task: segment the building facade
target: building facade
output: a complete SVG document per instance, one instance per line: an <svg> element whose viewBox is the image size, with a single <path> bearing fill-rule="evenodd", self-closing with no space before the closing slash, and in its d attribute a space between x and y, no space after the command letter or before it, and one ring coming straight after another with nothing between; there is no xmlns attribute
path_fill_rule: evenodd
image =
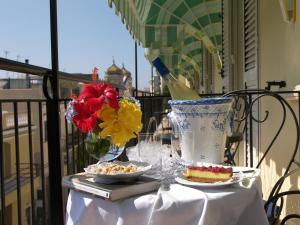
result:
<svg viewBox="0 0 300 225"><path fill-rule="evenodd" d="M109 67L106 69L104 80L109 83L116 87L119 93L119 96L125 96L127 97L132 96L132 81L131 72L127 70L123 64L122 68L120 68L116 65L114 60L113 59L113 64Z"/></svg>
<svg viewBox="0 0 300 225"><path fill-rule="evenodd" d="M21 220L23 225L35 224L37 225L44 224L43 217L47 221L49 217L47 205L49 194L48 142L47 127L46 104L42 90L42 84L39 79L31 80L30 85L25 85L28 84L27 79L16 79L9 85L7 80L2 80L4 85L5 89L0 88L0 100L8 100L8 102L1 102L2 110L2 121L4 176L5 198L5 225L15 225L19 224L18 217L18 206L21 210ZM73 157L74 153L79 148L76 144L68 146L67 151L66 142L65 123L61 122L61 135L62 153L63 161L67 161L66 156ZM73 91L73 86L62 85L60 92L63 97L68 98ZM21 205L19 206L18 198L17 171L17 165L19 165L20 183L19 189L20 193ZM60 105L60 120L64 122L64 104L63 101ZM31 179L30 168L31 164L33 168L33 197L31 193ZM15 112L17 116L18 123L17 128L18 132L16 137L15 118ZM30 112L26 102L19 101L23 99L30 102ZM17 107L17 111L15 111L14 102L18 98ZM63 163L63 170L67 172L67 164ZM72 131L70 124L67 124L69 133ZM35 211L35 220L32 219L32 211ZM31 123L30 125L28 119L29 113L31 118ZM28 131L31 126L31 133ZM34 204L32 206L32 198Z"/></svg>
<svg viewBox="0 0 300 225"><path fill-rule="evenodd" d="M39 107L37 102L31 104L31 111L28 112L26 103L18 103L16 112L12 103L2 103L2 119L3 149L5 197L5 225L13 225L18 224L18 207L21 207L21 219L23 224L42 224L37 221L32 221L31 213L33 209L36 214L40 213L38 203L41 190L43 190L43 183L41 179L41 167L47 164L47 151L46 128L45 105L41 102L41 110L42 132L44 135L40 138L39 119ZM42 97L41 89L34 86L29 89L0 89L0 99L25 99L38 99ZM19 167L19 177L20 185L19 189L21 194L21 205L19 206L17 197L18 187L16 182L17 174L17 164ZM33 190L34 196L31 196L31 179L30 168L31 164L33 169ZM48 180L48 170L44 168L44 179ZM45 155L45 164L41 164L41 154ZM17 115L18 124L17 129L15 126L15 112ZM28 117L30 112L31 124L29 124ZM31 199L33 199L34 205L32 205ZM31 126L31 132L28 131ZM16 135L16 130L19 132Z"/></svg>

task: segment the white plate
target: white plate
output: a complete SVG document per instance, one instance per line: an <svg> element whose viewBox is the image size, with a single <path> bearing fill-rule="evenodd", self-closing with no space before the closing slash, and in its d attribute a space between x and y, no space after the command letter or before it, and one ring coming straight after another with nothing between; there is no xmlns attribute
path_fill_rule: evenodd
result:
<svg viewBox="0 0 300 225"><path fill-rule="evenodd" d="M92 176L92 177L104 179L111 179L116 180L116 179L120 180L125 179L130 179L135 178L143 174L149 170L151 169L151 165L145 162L131 161L125 162L115 161L112 163L126 166L130 164L137 166L137 171L132 173L122 173L122 172L111 174L100 174L95 172L95 169L100 167L102 166L106 166L110 164L110 162L104 162L90 165L86 168L84 168L84 169L87 174Z"/></svg>
<svg viewBox="0 0 300 225"><path fill-rule="evenodd" d="M260 172L260 169L253 168L249 167L242 167L236 166L232 166L233 170L233 172L237 172L248 173L255 173Z"/></svg>
<svg viewBox="0 0 300 225"><path fill-rule="evenodd" d="M175 178L176 182L180 183L181 184L189 186L202 187L219 187L226 186L234 184L239 183L243 178L242 174L238 173L237 174L233 174L233 176L230 180L223 182L208 183L196 182L190 181L186 179L183 175L180 176Z"/></svg>
<svg viewBox="0 0 300 225"><path fill-rule="evenodd" d="M241 176L244 178L255 178L259 176L260 174L260 169L248 167L232 167L233 169L233 173L236 174L238 173L243 175Z"/></svg>

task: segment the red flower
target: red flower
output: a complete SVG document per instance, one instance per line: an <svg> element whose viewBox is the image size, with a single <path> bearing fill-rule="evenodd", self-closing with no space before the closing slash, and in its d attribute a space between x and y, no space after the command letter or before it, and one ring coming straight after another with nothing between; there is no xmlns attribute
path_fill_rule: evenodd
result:
<svg viewBox="0 0 300 225"><path fill-rule="evenodd" d="M106 100L109 106L115 109L118 109L118 99L117 101L118 94L116 90L112 87L108 85L107 86L105 90L104 89L104 94L106 98Z"/></svg>
<svg viewBox="0 0 300 225"><path fill-rule="evenodd" d="M94 101L98 101L102 103L103 103L103 99L104 97L104 101L109 104L110 107L117 109L118 107L118 103L117 99L118 95L117 91L112 87L106 83L95 83L91 84L84 84L84 86L83 90L80 95L79 94L78 100L83 100L89 101L90 99L94 99ZM99 108L95 110L97 110L101 107L97 107Z"/></svg>
<svg viewBox="0 0 300 225"><path fill-rule="evenodd" d="M81 132L86 133L93 130L94 128L97 124L97 118L95 113L91 113L89 109L88 104L87 102L81 102L77 101L73 103L74 111L76 112L72 119L74 124L78 127Z"/></svg>
<svg viewBox="0 0 300 225"><path fill-rule="evenodd" d="M109 106L115 109L119 108L118 107L117 94L116 90L109 85L105 83L95 83L93 84L84 84L83 90L77 99L72 100L74 101L73 108L74 106L75 115L73 116L73 120L74 124L78 127L80 131L86 133L93 130L97 124L97 112L101 107L104 103L108 103Z"/></svg>

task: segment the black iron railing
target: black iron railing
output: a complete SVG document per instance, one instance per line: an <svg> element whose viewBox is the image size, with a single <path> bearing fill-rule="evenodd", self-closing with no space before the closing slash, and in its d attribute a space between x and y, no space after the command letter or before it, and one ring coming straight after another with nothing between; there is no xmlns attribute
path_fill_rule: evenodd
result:
<svg viewBox="0 0 300 225"><path fill-rule="evenodd" d="M18 217L18 224L23 224L22 220L25 208L21 208L23 199L25 185L30 185L30 202L27 203L31 206L31 211L30 215L32 224L50 224L49 217L49 194L52 190L49 180L49 161L47 156L50 149L47 148L48 141L47 138L47 126L52 126L47 119L45 99L22 99L0 100L0 182L1 204L1 219L0 224L5 224L5 219L8 215L5 209L7 208L6 199L10 193L16 194L17 200L15 203L17 207L16 215L12 215ZM72 174L83 170L84 167L95 161L85 150L84 142L85 134L80 133L72 124L68 124L63 115L69 98L65 100L59 100L59 104L61 113L60 122L61 126L60 139L62 163L62 175Z"/></svg>
<svg viewBox="0 0 300 225"><path fill-rule="evenodd" d="M11 100L0 100L0 168L1 214L2 224L5 224L6 210L6 198L8 194L6 190L10 187L11 192L15 193L17 197L17 209L18 224L22 224L22 217L25 209L21 208L23 196L22 188L26 185L30 185L30 215L32 224L51 224L49 220L50 201L49 194L52 190L52 186L49 183L49 161L47 157L48 153L52 149L47 149L47 130L47 126L52 126L47 119L45 99L13 99ZM236 133L242 133L241 138L235 139L234 143L229 150L231 154L231 163L235 163L235 156L238 151L245 151L245 164L249 166L254 166L254 151L264 151L254 144L254 140L259 134L255 132L254 126L262 123L268 120L271 113L279 113L270 110L256 119L256 113L250 113L260 99L259 95L265 96L270 92L245 91L241 91L237 93L233 93L236 100L234 107L237 114L234 121L235 125ZM67 122L64 116L64 112L69 99L60 99L58 103L60 112L60 150L62 170L61 174L64 175L76 173L82 171L85 166L95 161L87 152L84 144L85 134L80 133L78 129ZM167 101L171 98L167 96L143 96L138 98L140 101L143 114L143 124L146 127L151 117L155 117L157 121L161 121L162 116L168 112L169 108ZM292 99L296 113L294 116L296 126L290 129L298 129L297 124L299 119L300 105L300 92L278 92L279 96L284 96ZM12 160L14 157L12 177L5 176L7 168L7 162ZM8 151L5 147L8 139L8 135L10 135L14 149L9 149L10 155L16 156L8 159ZM291 161L295 160L295 154L298 150L299 139L297 138ZM275 139L282 130L283 125L280 123L278 131L274 131L274 135ZM284 109L282 112L282 120L284 124L287 119L287 113ZM271 139L271 144L267 147L266 151L271 151L276 142ZM276 185L276 193L280 195L280 189ZM62 195L64 203L66 199L67 195ZM288 170L291 162L286 163ZM26 142L22 137L26 136ZM24 172L24 165L26 165L26 169ZM12 179L14 187L12 190ZM282 182L278 185L282 187ZM297 133L296 130L292 133Z"/></svg>
<svg viewBox="0 0 300 225"><path fill-rule="evenodd" d="M28 165L29 174L25 177L30 180L31 209L32 221L35 221L35 192L34 181L40 174L41 184L41 189L44 190L44 183L45 175L44 168L45 166L42 136L40 134L40 142L35 144L40 144L40 160L34 159L32 128L32 105L35 104L35 110L41 109L43 100L0 100L0 115L1 127L0 125L1 162L1 212L2 224L5 224L4 219L7 216L5 211L6 207L5 201L6 197L5 191L9 188L7 180L4 176L5 170L12 166L6 164L9 162L15 166L15 176L14 181L16 182L14 191L17 193L17 209L18 224L22 224L22 210L21 206L22 192L22 188L24 185L24 174L22 174L21 166L25 163ZM18 109L22 106L22 114L26 113L27 117L27 121L23 121L21 126L19 126L20 114L20 110ZM26 129L27 138L20 143L20 127ZM35 121L42 121L42 113L36 115ZM41 170L38 174L34 168L37 168L37 164ZM14 149L7 148L5 150L5 147L14 145ZM15 163L11 162L12 158L16 158L15 159ZM22 161L25 157L27 158L26 162ZM13 149L15 153L13 157L12 156ZM7 141L8 145L3 145ZM14 141L9 142L10 138ZM43 190L43 196L46 194ZM45 205L45 201L43 201L43 205ZM38 164L37 161L41 161ZM40 132L42 127L41 125ZM6 168L3 166L6 165Z"/></svg>

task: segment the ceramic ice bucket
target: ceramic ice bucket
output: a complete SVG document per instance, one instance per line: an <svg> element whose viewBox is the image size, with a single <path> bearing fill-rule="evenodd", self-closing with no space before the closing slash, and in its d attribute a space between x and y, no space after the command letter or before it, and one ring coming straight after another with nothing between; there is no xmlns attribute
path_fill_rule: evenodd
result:
<svg viewBox="0 0 300 225"><path fill-rule="evenodd" d="M226 133L229 119L229 114L232 104L232 98L223 98L219 97L217 98L202 98L198 100L171 100L168 102L171 106L172 111L169 113L169 117L176 129L177 128L179 135L179 139L182 159L188 162L197 162L220 163L222 162L224 152Z"/></svg>

